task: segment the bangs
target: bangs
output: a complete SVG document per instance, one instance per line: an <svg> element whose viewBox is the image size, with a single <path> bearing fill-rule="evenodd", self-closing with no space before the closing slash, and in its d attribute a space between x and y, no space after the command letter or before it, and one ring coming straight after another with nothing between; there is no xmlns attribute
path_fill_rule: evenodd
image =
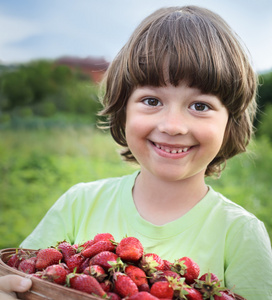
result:
<svg viewBox="0 0 272 300"><path fill-rule="evenodd" d="M163 8L154 14L154 21L149 23L149 27L145 26L144 22L140 28L138 28L139 32L134 35L139 38L131 40L126 46L128 51L127 62L127 72L126 76L129 80L132 86L141 86L145 85L158 86L169 84L176 86L182 81L186 82L191 87L196 87L206 94L214 94L223 99L229 98L229 94L230 87L233 88L233 83L239 82L239 78L235 78L240 72L234 69L237 64L233 61L233 57L237 57L237 53L235 56L235 47L232 47L232 41L226 39L227 34L222 34L219 27L216 28L213 23L214 16L195 11L191 14L190 9L185 7L181 10L176 8L166 14ZM161 17L157 18L160 13Z"/></svg>

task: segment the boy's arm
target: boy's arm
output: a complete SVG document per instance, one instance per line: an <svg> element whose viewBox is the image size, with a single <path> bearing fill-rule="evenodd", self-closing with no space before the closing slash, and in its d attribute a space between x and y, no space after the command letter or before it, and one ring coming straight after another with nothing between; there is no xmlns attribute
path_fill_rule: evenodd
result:
<svg viewBox="0 0 272 300"><path fill-rule="evenodd" d="M0 300L8 300L17 299L15 292L25 292L31 288L32 282L30 279L18 276L19 275L8 275L0 277Z"/></svg>
<svg viewBox="0 0 272 300"><path fill-rule="evenodd" d="M234 287L234 292L241 295L249 300L253 300L260 299L264 300L272 299L272 255L271 246L268 234L262 222L257 219L253 219L240 226L240 228L236 230L236 233L230 235L226 252L226 260L225 262L227 266L225 273L225 280L228 287L230 288Z"/></svg>

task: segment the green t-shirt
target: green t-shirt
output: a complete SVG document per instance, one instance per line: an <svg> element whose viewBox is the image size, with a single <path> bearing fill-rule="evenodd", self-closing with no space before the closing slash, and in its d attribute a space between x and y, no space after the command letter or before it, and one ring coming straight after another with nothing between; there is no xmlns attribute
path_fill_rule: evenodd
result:
<svg viewBox="0 0 272 300"><path fill-rule="evenodd" d="M161 226L157 226L143 219L137 211L132 198L132 190L138 171L133 174L118 178L111 178L88 183L81 183L74 186L65 193L52 207L29 237L22 243L20 247L35 249L49 247L64 239L72 243L80 243L91 239L98 233L110 232L118 243L124 236L136 236L142 243L146 252L153 252L158 254L164 259L172 261L187 255L198 263L202 274L208 271L215 273L229 289L234 287L234 292L243 296L249 300L272 300L272 259L271 244L266 230L262 222L241 207L227 199L209 187L209 191L203 199L181 218Z"/></svg>

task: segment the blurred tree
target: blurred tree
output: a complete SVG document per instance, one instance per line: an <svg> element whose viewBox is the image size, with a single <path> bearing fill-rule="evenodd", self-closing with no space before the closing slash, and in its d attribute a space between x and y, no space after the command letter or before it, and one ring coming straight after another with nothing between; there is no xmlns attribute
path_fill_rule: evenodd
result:
<svg viewBox="0 0 272 300"><path fill-rule="evenodd" d="M73 79L72 73L68 67L64 66L56 66L51 61L40 60L21 65L16 69L6 70L0 74L0 89L1 99L5 100L5 105L2 105L2 109L10 110L15 108L18 106L23 106L38 103L42 101L49 96L57 93L61 86L66 85Z"/></svg>
<svg viewBox="0 0 272 300"><path fill-rule="evenodd" d="M6 100L5 107L6 109L10 109L15 107L19 105L23 105L31 103L33 99L33 92L30 86L28 85L27 80L27 74L23 72L19 71L14 71L16 72L9 72L4 74L1 79L1 93Z"/></svg>

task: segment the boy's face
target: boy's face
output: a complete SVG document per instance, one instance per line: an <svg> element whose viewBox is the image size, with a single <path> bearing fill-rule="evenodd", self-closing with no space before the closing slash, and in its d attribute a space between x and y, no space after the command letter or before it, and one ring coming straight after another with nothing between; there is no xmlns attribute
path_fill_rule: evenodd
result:
<svg viewBox="0 0 272 300"><path fill-rule="evenodd" d="M205 171L208 165L214 158L221 148L228 119L228 112L217 96L202 94L199 89L187 87L184 83L176 87L169 85L162 87L143 86L135 89L128 100L126 114L126 136L128 147L141 166L141 171L168 181L173 181L185 179L193 177L198 177L203 181Z"/></svg>

